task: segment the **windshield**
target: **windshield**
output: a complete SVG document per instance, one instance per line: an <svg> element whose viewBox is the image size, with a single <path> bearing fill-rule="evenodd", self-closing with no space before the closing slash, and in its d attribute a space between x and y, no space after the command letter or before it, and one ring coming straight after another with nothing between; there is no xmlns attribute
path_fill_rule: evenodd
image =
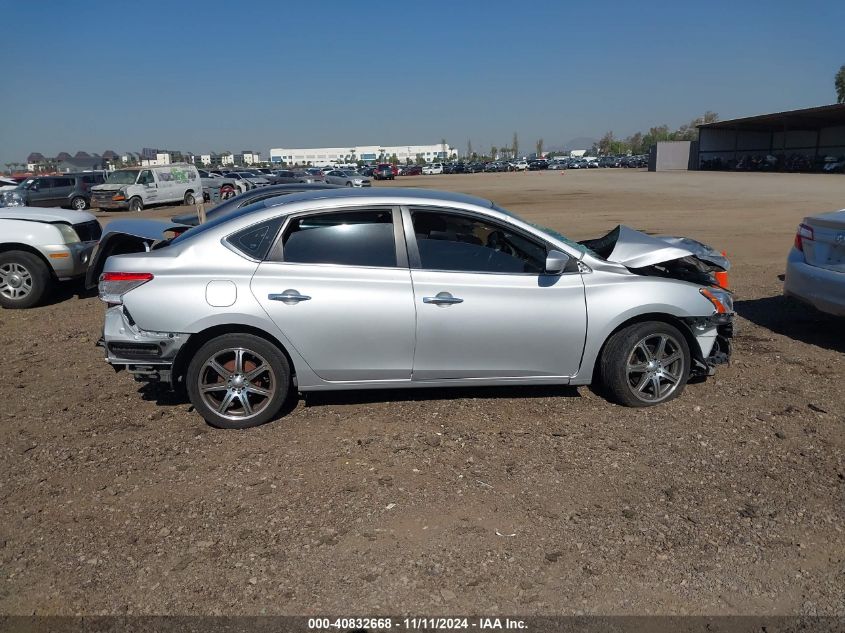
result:
<svg viewBox="0 0 845 633"><path fill-rule="evenodd" d="M494 204L492 208L496 210L526 223L535 228L551 236L577 251L582 253L586 253L598 257L598 255L588 248L583 245L568 238L559 232L546 226L528 221L512 211L502 208Z"/></svg>
<svg viewBox="0 0 845 633"><path fill-rule="evenodd" d="M136 170L117 170L119 171L112 172L105 181L108 184L134 184L139 172Z"/></svg>

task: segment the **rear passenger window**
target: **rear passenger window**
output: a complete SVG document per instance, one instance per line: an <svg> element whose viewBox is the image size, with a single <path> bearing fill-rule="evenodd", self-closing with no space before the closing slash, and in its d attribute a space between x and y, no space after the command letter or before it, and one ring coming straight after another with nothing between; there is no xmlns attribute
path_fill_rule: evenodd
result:
<svg viewBox="0 0 845 633"><path fill-rule="evenodd" d="M290 263L327 264L357 266L396 267L396 256L392 217L391 210L363 210L358 211L324 214L316 214L293 219L285 230L282 253L284 261Z"/></svg>
<svg viewBox="0 0 845 633"><path fill-rule="evenodd" d="M264 259L277 234L282 223L282 218L275 218L247 228L240 231L227 238L227 242L237 250L251 258L259 260Z"/></svg>

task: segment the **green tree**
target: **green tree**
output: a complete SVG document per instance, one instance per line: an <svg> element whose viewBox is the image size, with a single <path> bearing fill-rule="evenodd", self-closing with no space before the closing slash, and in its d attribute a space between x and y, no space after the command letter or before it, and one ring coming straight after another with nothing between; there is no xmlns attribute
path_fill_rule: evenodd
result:
<svg viewBox="0 0 845 633"><path fill-rule="evenodd" d="M837 103L845 103L845 65L842 65L839 70L835 76L834 82L837 95Z"/></svg>

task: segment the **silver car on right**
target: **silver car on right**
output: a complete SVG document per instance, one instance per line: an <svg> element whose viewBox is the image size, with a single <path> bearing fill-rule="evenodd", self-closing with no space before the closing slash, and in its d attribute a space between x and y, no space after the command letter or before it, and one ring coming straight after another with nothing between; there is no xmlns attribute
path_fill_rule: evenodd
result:
<svg viewBox="0 0 845 633"><path fill-rule="evenodd" d="M705 377L730 358L733 315L732 293L716 284L713 272L725 270L727 262L711 248L686 238L657 238L620 225L603 237L576 243L553 230L534 225L486 200L453 193L397 188L365 190L336 189L288 195L250 204L134 253L119 254L107 258L99 284L100 297L107 305L102 343L109 364L147 380L186 390L197 411L214 427L245 428L272 420L288 398L301 391L495 385L583 385L598 382L612 400L628 406L653 406L679 396L690 377Z"/></svg>
<svg viewBox="0 0 845 633"><path fill-rule="evenodd" d="M824 312L837 316L845 316L845 209L838 211L806 217L798 227L793 247L788 255L784 286L784 294L809 304Z"/></svg>

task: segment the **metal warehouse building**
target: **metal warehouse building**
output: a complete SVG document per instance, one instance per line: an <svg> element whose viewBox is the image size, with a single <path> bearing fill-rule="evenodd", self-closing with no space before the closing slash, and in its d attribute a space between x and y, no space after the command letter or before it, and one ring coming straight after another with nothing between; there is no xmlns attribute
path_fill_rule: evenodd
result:
<svg viewBox="0 0 845 633"><path fill-rule="evenodd" d="M845 104L836 104L805 109L775 113L704 124L699 126L698 169L767 169L779 171L814 171L828 157L839 157L845 155Z"/></svg>

